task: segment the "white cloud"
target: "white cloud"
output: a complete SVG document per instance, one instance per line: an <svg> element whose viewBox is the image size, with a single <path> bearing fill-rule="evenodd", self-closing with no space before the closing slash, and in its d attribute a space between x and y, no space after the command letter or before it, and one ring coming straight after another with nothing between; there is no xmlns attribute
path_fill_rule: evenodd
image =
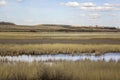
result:
<svg viewBox="0 0 120 80"><path fill-rule="evenodd" d="M104 3L104 6L114 6L112 4L108 3Z"/></svg>
<svg viewBox="0 0 120 80"><path fill-rule="evenodd" d="M63 5L73 7L78 7L80 4L77 2L68 2L66 3L62 3Z"/></svg>
<svg viewBox="0 0 120 80"><path fill-rule="evenodd" d="M7 4L5 0L0 0L0 6L5 6Z"/></svg>
<svg viewBox="0 0 120 80"><path fill-rule="evenodd" d="M120 4L112 4L106 3L102 5L99 5L98 7L98 5L91 2L80 3L76 2L66 2L68 3L63 3L63 5L68 6L74 7L78 8L82 10L95 11L106 11L119 10L119 7L117 6L120 6Z"/></svg>
<svg viewBox="0 0 120 80"><path fill-rule="evenodd" d="M93 7L97 5L91 2L87 2L85 3L81 3L81 6L88 7Z"/></svg>
<svg viewBox="0 0 120 80"><path fill-rule="evenodd" d="M119 10L115 7L112 7L108 6L110 7L106 6L97 6L93 7L80 7L81 10L85 10L96 11L106 11Z"/></svg>
<svg viewBox="0 0 120 80"><path fill-rule="evenodd" d="M104 6L108 6L115 7L120 7L120 4L115 4L105 3Z"/></svg>

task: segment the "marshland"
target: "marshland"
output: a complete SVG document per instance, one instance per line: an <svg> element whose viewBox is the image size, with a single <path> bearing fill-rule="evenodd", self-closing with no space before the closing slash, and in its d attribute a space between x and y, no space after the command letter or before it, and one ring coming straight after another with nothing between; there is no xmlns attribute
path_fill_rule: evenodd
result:
<svg viewBox="0 0 120 80"><path fill-rule="evenodd" d="M0 0L0 80L120 80L120 0Z"/></svg>
<svg viewBox="0 0 120 80"><path fill-rule="evenodd" d="M85 53L92 53L101 54L109 52L120 52L120 33L118 32L83 32L49 32L50 33L46 32L0 32L0 55L31 55L48 54L73 54L80 53L78 54ZM52 27L51 25L50 27Z"/></svg>
<svg viewBox="0 0 120 80"><path fill-rule="evenodd" d="M7 55L12 55L10 56L17 55L39 55L44 54L42 55L47 54L76 54L87 53L89 54L94 53L100 55L98 54L103 54L109 52L120 52L120 45L116 44L111 44L113 45L109 44L21 44L23 45L19 44L0 44L1 48L0 46L0 55L4 56Z"/></svg>
<svg viewBox="0 0 120 80"><path fill-rule="evenodd" d="M116 28L96 27L87 27L79 26L79 27L67 25L39 25L31 26L11 24L1 24L0 27L0 76L0 80L119 80L120 78L119 76L120 72L120 29Z"/></svg>
<svg viewBox="0 0 120 80"><path fill-rule="evenodd" d="M22 62L0 62L0 80L120 80L120 76L119 78L120 72L120 62L116 63L113 61L107 62L101 61L95 62L87 60L85 61L80 61L74 62L68 61L60 62L56 62L51 65L50 64L46 64L41 62L34 62L30 63Z"/></svg>

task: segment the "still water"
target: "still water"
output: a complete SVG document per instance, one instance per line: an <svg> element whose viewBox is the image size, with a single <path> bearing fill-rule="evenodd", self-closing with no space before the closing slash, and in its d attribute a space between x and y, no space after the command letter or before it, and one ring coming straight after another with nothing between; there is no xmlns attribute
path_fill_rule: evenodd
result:
<svg viewBox="0 0 120 80"><path fill-rule="evenodd" d="M96 56L94 54L88 55L84 54L74 55L65 54L51 55L27 55L13 56L0 56L0 60L16 61L23 61L27 62L38 61L50 61L48 60L52 61L63 60L71 61L84 60L88 59L89 60L94 61L103 60L107 62L111 60L116 61L116 62L120 60L120 53L107 53L102 55Z"/></svg>

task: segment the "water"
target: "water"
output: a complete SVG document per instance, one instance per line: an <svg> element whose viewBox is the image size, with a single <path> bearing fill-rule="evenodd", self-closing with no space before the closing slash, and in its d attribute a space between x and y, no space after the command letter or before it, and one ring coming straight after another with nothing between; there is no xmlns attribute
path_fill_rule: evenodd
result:
<svg viewBox="0 0 120 80"><path fill-rule="evenodd" d="M120 60L120 53L106 53L106 54L98 56L93 55L95 54L88 55L84 54L76 55L63 54L53 55L36 55L38 56L34 55L29 55L28 57L28 55L14 56L0 56L0 60L17 61L23 61L27 62L38 61L50 61L48 60L52 61L63 60L71 61L84 60L88 59L92 61L94 61L103 60L107 62L111 60L116 61L116 62Z"/></svg>

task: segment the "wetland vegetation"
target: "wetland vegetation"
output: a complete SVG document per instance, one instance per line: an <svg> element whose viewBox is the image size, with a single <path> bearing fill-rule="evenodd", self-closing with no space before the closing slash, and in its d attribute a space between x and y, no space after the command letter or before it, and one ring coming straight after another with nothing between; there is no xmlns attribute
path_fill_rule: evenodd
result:
<svg viewBox="0 0 120 80"><path fill-rule="evenodd" d="M85 44L87 45L83 44L24 44L22 45L18 44L20 45L16 44L0 44L1 48L0 46L0 55L12 55L10 56L15 55L32 55L47 54L77 54L86 53L90 54L92 53L101 54L109 52L120 52L120 45L114 44L110 45L112 44Z"/></svg>
<svg viewBox="0 0 120 80"><path fill-rule="evenodd" d="M68 61L60 62L56 62L51 65L48 63L34 62L30 63L22 62L18 62L6 63L0 62L0 80L120 80L119 73L120 75L120 62L116 63L112 61L108 62L100 61L95 62L87 60L88 61L80 61L74 62Z"/></svg>
<svg viewBox="0 0 120 80"><path fill-rule="evenodd" d="M85 26L87 27L81 26L82 27L77 26L63 25L38 25L32 26L18 25L9 23L5 24L6 23L0 23L0 57L12 56L10 57L19 56L25 55L28 56L52 55L61 55L59 54L65 55L69 55L69 53L72 57L74 55L87 54L92 55L93 53L96 55L102 55L105 53L113 52L113 54L118 53L120 52L120 29L112 27L111 28L105 27L98 27L100 26L95 27ZM106 62L107 61L101 60L94 61L88 60L78 60L74 61L66 60L62 60L54 61L54 62L50 60L42 62L43 61L36 61L28 62L22 61L24 62L5 59L0 59L0 80L120 80L120 60L116 61L118 62L110 60ZM120 59L119 55L117 59Z"/></svg>

